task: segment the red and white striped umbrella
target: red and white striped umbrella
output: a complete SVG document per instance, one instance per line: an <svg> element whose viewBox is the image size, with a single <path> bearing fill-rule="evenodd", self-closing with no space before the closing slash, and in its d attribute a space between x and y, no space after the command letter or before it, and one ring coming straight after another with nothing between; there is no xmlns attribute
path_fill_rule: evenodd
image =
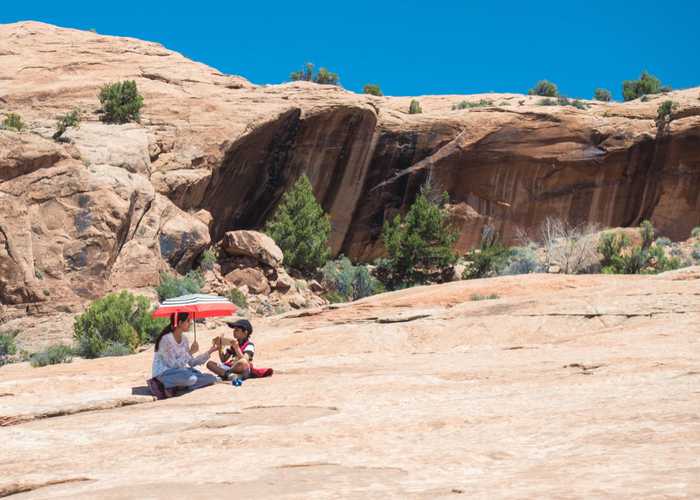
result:
<svg viewBox="0 0 700 500"><path fill-rule="evenodd" d="M190 313L193 320L209 317L228 316L234 314L238 308L226 298L214 295L200 294L190 294L168 299L161 303L152 314L153 317L169 317L173 314L180 313ZM193 322L195 339L196 341L196 322Z"/></svg>
<svg viewBox="0 0 700 500"><path fill-rule="evenodd" d="M186 312L187 313L193 313L195 318L201 318L232 315L238 308L226 298L214 295L200 294L190 294L168 299L159 304L158 308L152 313L153 317L169 317L174 313Z"/></svg>

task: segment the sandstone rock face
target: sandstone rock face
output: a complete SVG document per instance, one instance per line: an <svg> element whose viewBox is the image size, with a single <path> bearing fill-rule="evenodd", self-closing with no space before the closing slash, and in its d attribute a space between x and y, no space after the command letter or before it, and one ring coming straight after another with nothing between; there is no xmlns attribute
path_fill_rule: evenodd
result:
<svg viewBox="0 0 700 500"><path fill-rule="evenodd" d="M243 269L237 269L229 273L225 276L226 280L239 287L246 286L253 294L266 294L270 292L270 287L264 274L258 268L245 268Z"/></svg>
<svg viewBox="0 0 700 500"><path fill-rule="evenodd" d="M255 231L230 231L225 234L221 244L222 249L230 255L235 256L251 257L263 264L273 267L277 267L281 265L283 260L283 254L281 250L270 237L262 233Z"/></svg>
<svg viewBox="0 0 700 500"><path fill-rule="evenodd" d="M164 262L176 268L189 268L193 260L209 243L209 232L204 224L181 210L165 197L155 192L147 177L110 164L86 165L70 156L64 147L33 134L0 132L0 137L10 152L22 154L0 157L0 170L9 173L22 171L22 175L7 175L0 185L2 190L0 208L0 268L0 301L6 305L16 305L19 312L26 311L25 303L34 304L29 312L52 311L99 296L114 288L136 288L155 284ZM14 316L12 310L4 310L5 320Z"/></svg>
<svg viewBox="0 0 700 500"><path fill-rule="evenodd" d="M83 123L79 128L69 128L63 136L72 141L78 150L83 161L89 165L111 165L120 167L133 173L149 176L150 171L149 139L145 129L138 124L110 125L92 122Z"/></svg>
<svg viewBox="0 0 700 500"><path fill-rule="evenodd" d="M251 464L250 477L236 480L236 495L261 499L298 498L655 498L698 498L697 450L700 443L697 414L700 315L697 296L700 267L658 276L594 276L530 275L458 282L379 295L342 307L302 311L254 322L257 364L277 369L271 379L247 380L239 389L223 383L157 403L145 392L145 379L150 376L152 349L132 356L86 360L34 369L23 363L0 367L0 439L3 444L0 466L0 494L32 499L217 498L231 487L231 473L211 475L224 450L233 445L240 463ZM206 346L215 335L230 334L228 328L209 322L198 330L199 345ZM474 293L499 295L497 300L471 301Z"/></svg>
<svg viewBox="0 0 700 500"><path fill-rule="evenodd" d="M211 241L219 241L227 231L260 229L286 190L302 172L310 177L318 200L331 215L333 252L368 261L382 253L380 232L385 219L406 211L426 178L450 195L453 220L460 233L458 247L462 251L476 244L484 224L494 225L509 243L520 229L533 234L547 215L573 223L595 222L603 226L634 226L649 217L661 234L680 241L700 222L700 112L697 88L627 103L587 102L589 109L538 105L539 97L514 94L420 97L423 114L408 115L409 97L378 97L355 94L336 87L303 82L260 87L189 60L154 43L26 22L0 26L0 95L4 110L20 113L29 127L26 133L0 131L0 190L7 199L3 224L8 230L0 259L3 271L0 298L4 304L28 304L38 310L56 302L84 300L112 287L156 284L158 270L165 265L185 271ZM97 95L102 84L134 78L145 101L140 124L110 125L99 123ZM77 107L83 111L83 123L65 134L70 143L59 144L50 140L56 117ZM668 98L679 104L668 127L657 129L654 120L659 103ZM453 111L452 106L461 100L491 99L493 106Z"/></svg>

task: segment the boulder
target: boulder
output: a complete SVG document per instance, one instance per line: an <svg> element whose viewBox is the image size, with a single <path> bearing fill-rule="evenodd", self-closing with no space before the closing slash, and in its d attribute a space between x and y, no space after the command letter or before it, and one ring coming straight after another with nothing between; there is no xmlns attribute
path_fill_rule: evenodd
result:
<svg viewBox="0 0 700 500"><path fill-rule="evenodd" d="M237 269L232 271L225 276L226 280L238 287L247 286L250 293L257 294L266 294L270 293L270 286L262 271L256 268L247 268L243 269Z"/></svg>
<svg viewBox="0 0 700 500"><path fill-rule="evenodd" d="M296 309L303 308L307 306L307 300L302 294L298 293L293 293L286 298L286 300L290 306Z"/></svg>
<svg viewBox="0 0 700 500"><path fill-rule="evenodd" d="M157 195L159 199L165 206L162 217L159 240L161 255L176 269L181 272L185 272L191 268L196 258L209 246L211 242L207 226L197 218L181 210L166 198L161 195Z"/></svg>
<svg viewBox="0 0 700 500"><path fill-rule="evenodd" d="M278 269L277 274L278 274L277 279L274 283L274 288L278 291L283 294L288 292L295 284L294 279L289 276L283 269Z"/></svg>
<svg viewBox="0 0 700 500"><path fill-rule="evenodd" d="M201 209L193 213L192 215L209 228L213 222L213 218L210 212L206 211L208 210Z"/></svg>
<svg viewBox="0 0 700 500"><path fill-rule="evenodd" d="M240 269L252 267L258 267L259 265L258 261L254 257L243 256L241 257L230 257L219 260L221 268L223 274L227 274L235 269Z"/></svg>
<svg viewBox="0 0 700 500"><path fill-rule="evenodd" d="M311 280L308 284L310 290L313 292L318 294L326 291L325 287L322 285L316 280Z"/></svg>
<svg viewBox="0 0 700 500"><path fill-rule="evenodd" d="M262 233L255 231L240 230L238 231L230 231L225 234L221 244L222 249L228 254L232 256L237 256L252 257L261 263L273 267L278 267L283 262L283 254L281 250L270 237Z"/></svg>

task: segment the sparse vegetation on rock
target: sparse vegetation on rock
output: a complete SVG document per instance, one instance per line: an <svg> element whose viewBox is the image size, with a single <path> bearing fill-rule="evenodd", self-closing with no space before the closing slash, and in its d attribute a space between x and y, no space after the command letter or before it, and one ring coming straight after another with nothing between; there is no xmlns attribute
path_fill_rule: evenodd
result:
<svg viewBox="0 0 700 500"><path fill-rule="evenodd" d="M572 100L564 96L560 96L555 99L551 98L545 98L540 100L535 104L543 106L571 106L583 110L588 109L588 105L587 105L578 99Z"/></svg>
<svg viewBox="0 0 700 500"><path fill-rule="evenodd" d="M226 296L230 301L241 309L247 309L248 305L246 297L244 293L237 288L231 288L226 294Z"/></svg>
<svg viewBox="0 0 700 500"><path fill-rule="evenodd" d="M470 102L465 100L453 105L452 110L470 109L475 108L493 106L493 101L485 99L481 99L477 102Z"/></svg>
<svg viewBox="0 0 700 500"><path fill-rule="evenodd" d="M7 113L2 123L2 128L8 130L22 131L26 127L20 115L16 113Z"/></svg>
<svg viewBox="0 0 700 500"><path fill-rule="evenodd" d="M306 63L302 70L292 72L290 75L290 80L295 81L312 81L319 84L339 85L339 77L337 73L331 72L322 66L315 75L314 72L314 65L311 63Z"/></svg>
<svg viewBox="0 0 700 500"><path fill-rule="evenodd" d="M602 236L598 245L598 252L602 255L601 264L603 273L610 274L653 274L679 268L682 264L679 258L675 256L668 257L664 249L665 245L654 242L654 228L650 221L643 221L640 225L641 246L630 246L628 238L621 235L615 235L611 233L607 233Z"/></svg>
<svg viewBox="0 0 700 500"><path fill-rule="evenodd" d="M494 300L500 298L498 294L492 293L494 294L482 295L484 294L475 293L470 296L470 300L473 301Z"/></svg>
<svg viewBox="0 0 700 500"><path fill-rule="evenodd" d="M145 296L136 296L126 291L109 294L104 297L93 302L84 313L76 317L74 324L74 338L78 344L77 351L83 357L92 358L104 356L115 350L114 342L119 344L131 352L141 344L151 341L161 330L167 320L152 318L150 301Z"/></svg>
<svg viewBox="0 0 700 500"><path fill-rule="evenodd" d="M383 286L380 281L371 275L366 265L353 265L351 261L346 257L342 256L335 260L327 262L321 270L323 277L323 283L328 291L326 295L331 296L333 302L342 302L355 300L382 292Z"/></svg>
<svg viewBox="0 0 700 500"><path fill-rule="evenodd" d="M596 88L594 94L593 98L598 101L606 102L610 102L612 100L612 96L611 92L607 89L603 88Z"/></svg>
<svg viewBox="0 0 700 500"><path fill-rule="evenodd" d="M498 275L517 275L541 272L545 271L543 263L539 259L536 253L537 247L531 243L526 246L521 246L511 247L508 258L505 262L505 265L498 270Z"/></svg>
<svg viewBox="0 0 700 500"><path fill-rule="evenodd" d="M624 81L622 91L624 101L628 101L652 94L657 94L662 92L671 91L670 87L662 86L661 81L656 76L649 74L647 71L643 71L638 80L628 80Z"/></svg>
<svg viewBox="0 0 700 500"><path fill-rule="evenodd" d="M546 80L541 80L531 89L528 92L529 95L534 95L548 97L556 97L559 95L557 85L553 83Z"/></svg>
<svg viewBox="0 0 700 500"><path fill-rule="evenodd" d="M45 350L31 354L29 360L32 367L40 367L63 363L69 363L72 361L74 354L74 349L69 346L61 344L48 346Z"/></svg>
<svg viewBox="0 0 700 500"><path fill-rule="evenodd" d="M156 287L156 291L161 301L182 295L200 293L204 283L204 279L201 273L193 269L184 276L164 272L160 274L160 284Z"/></svg>
<svg viewBox="0 0 700 500"><path fill-rule="evenodd" d="M285 194L272 217L265 226L265 233L271 237L283 252L285 265L304 272L312 272L324 265L330 257L330 250L328 243L331 228L329 218L315 198L311 184L307 176L303 174L290 190Z"/></svg>
<svg viewBox="0 0 700 500"><path fill-rule="evenodd" d="M8 331L0 333L0 366L4 365L9 361L9 357L14 355L17 351L16 343L15 338L19 332L17 331Z"/></svg>
<svg viewBox="0 0 700 500"><path fill-rule="evenodd" d="M422 109L418 100L414 99L410 102L409 109L409 114L418 114L422 113Z"/></svg>
<svg viewBox="0 0 700 500"><path fill-rule="evenodd" d="M462 276L463 279L475 279L498 275L507 266L512 255L512 250L500 242L498 232L491 226L486 225L482 230L479 248L469 251L465 257L467 261L467 265Z"/></svg>
<svg viewBox="0 0 700 500"><path fill-rule="evenodd" d="M80 110L75 109L70 112L57 118L56 131L53 135L53 139L57 141L61 141L63 139L63 135L69 127L78 128L81 120Z"/></svg>
<svg viewBox="0 0 700 500"><path fill-rule="evenodd" d="M102 115L101 120L107 123L113 123L120 124L140 120L140 111L143 105L143 98L139 93L137 87L136 82L132 80L117 82L105 85L100 91L99 98L102 107L101 111Z"/></svg>
<svg viewBox="0 0 700 500"><path fill-rule="evenodd" d="M378 96L383 96L383 94L381 90L379 85L375 84L366 84L363 88L363 93Z"/></svg>
<svg viewBox="0 0 700 500"><path fill-rule="evenodd" d="M212 270L217 260L217 254L215 249L209 248L203 252L200 258L200 267L205 270Z"/></svg>
<svg viewBox="0 0 700 500"><path fill-rule="evenodd" d="M382 237L388 256L386 261L387 271L383 280L390 289L400 284L410 285L425 282L431 273L441 273L457 260L453 247L458 235L449 224L446 206L449 197L444 192L440 202L431 201L431 186L426 183L405 216L396 215L394 219L385 222L382 233Z"/></svg>

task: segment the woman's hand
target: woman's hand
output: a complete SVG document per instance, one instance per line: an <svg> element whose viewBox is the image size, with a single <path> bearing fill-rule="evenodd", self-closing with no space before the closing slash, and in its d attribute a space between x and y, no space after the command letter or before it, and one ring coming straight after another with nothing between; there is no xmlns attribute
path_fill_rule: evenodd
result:
<svg viewBox="0 0 700 500"><path fill-rule="evenodd" d="M197 351L198 353L199 347L198 342L195 340L192 344L190 348L190 354L195 354Z"/></svg>

